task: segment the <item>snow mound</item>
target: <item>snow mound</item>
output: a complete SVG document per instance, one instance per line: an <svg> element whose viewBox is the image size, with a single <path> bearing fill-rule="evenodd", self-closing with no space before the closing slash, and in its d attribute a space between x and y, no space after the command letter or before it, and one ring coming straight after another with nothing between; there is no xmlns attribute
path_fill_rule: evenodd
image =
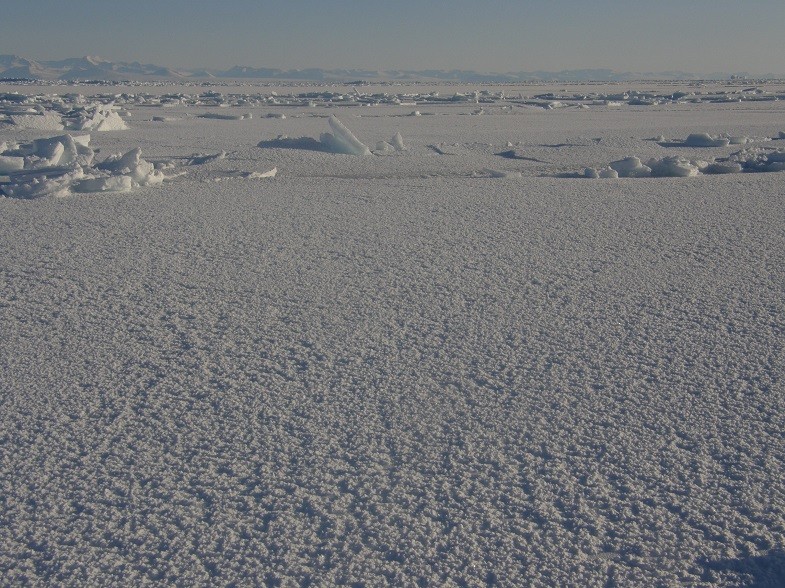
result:
<svg viewBox="0 0 785 588"><path fill-rule="evenodd" d="M398 131L389 142L385 141L379 141L376 145L376 149L372 152L377 155L383 155L406 150L401 134Z"/></svg>
<svg viewBox="0 0 785 588"><path fill-rule="evenodd" d="M141 149L137 148L125 153L110 156L100 163L93 165L94 151L89 145L90 139L89 135L74 137L69 134L55 137L35 140L28 144L14 145L9 149L6 144L0 155L0 170L8 174L9 181L0 185L0 190L5 195L13 198L32 199L47 196L66 196L73 192L80 193L115 191L126 191L142 186L150 186L162 183L166 177L153 164L141 158Z"/></svg>
<svg viewBox="0 0 785 588"><path fill-rule="evenodd" d="M618 176L623 178L632 177L646 177L651 175L651 168L643 164L639 158L634 156L630 156L620 160L609 163L609 167L618 173Z"/></svg>
<svg viewBox="0 0 785 588"><path fill-rule="evenodd" d="M197 165L201 165L209 162L214 161L225 159L226 155L226 151L221 151L216 154L195 154L186 160L186 165L190 166Z"/></svg>
<svg viewBox="0 0 785 588"><path fill-rule="evenodd" d="M702 170L702 173L715 175L718 174L723 174L740 173L743 169L742 165L737 162L727 161L729 162L718 162L712 163Z"/></svg>
<svg viewBox="0 0 785 588"><path fill-rule="evenodd" d="M692 147L723 147L729 145L731 141L727 137L713 136L707 133L694 133L689 135L684 142L684 145Z"/></svg>
<svg viewBox="0 0 785 588"><path fill-rule="evenodd" d="M785 171L785 149L779 149L773 150L757 147L742 150L730 156L729 162L740 164L744 171L755 172L778 172Z"/></svg>
<svg viewBox="0 0 785 588"><path fill-rule="evenodd" d="M476 177L504 178L521 178L523 174L519 171L497 170L498 169L485 168L481 174L472 174Z"/></svg>
<svg viewBox="0 0 785 588"><path fill-rule="evenodd" d="M236 170L235 171L221 172L219 176L212 178L212 182L220 182L229 179L257 179L274 178L277 174L277 167L275 167L265 172L247 172Z"/></svg>
<svg viewBox="0 0 785 588"><path fill-rule="evenodd" d="M125 176L110 176L108 177L100 177L84 179L74 183L72 187L73 191L79 193L102 192L108 191L113 192L122 192L129 191L135 186L132 178Z"/></svg>
<svg viewBox="0 0 785 588"><path fill-rule="evenodd" d="M609 167L598 169L589 167L584 169L584 177L589 178L595 179L600 178L619 178L619 173L615 170Z"/></svg>
<svg viewBox="0 0 785 588"><path fill-rule="evenodd" d="M225 120L244 120L252 118L252 114L248 113L235 115L231 114L209 113L203 113L205 114L196 115L200 118L210 119Z"/></svg>
<svg viewBox="0 0 785 588"><path fill-rule="evenodd" d="M698 175L700 171L699 166L695 163L681 157L675 156L673 157L668 157L658 160L652 160L647 163L652 177L690 177Z"/></svg>
<svg viewBox="0 0 785 588"><path fill-rule="evenodd" d="M334 115L330 115L328 121L333 133L322 133L320 136L320 142L331 152L341 154L356 155L360 156L371 155L371 151L366 145L359 141L355 135L342 123Z"/></svg>

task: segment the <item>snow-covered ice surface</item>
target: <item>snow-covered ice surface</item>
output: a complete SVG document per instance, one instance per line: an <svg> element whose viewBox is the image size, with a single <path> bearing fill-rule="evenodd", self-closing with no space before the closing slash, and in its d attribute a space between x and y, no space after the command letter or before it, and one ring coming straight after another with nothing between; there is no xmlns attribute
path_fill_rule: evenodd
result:
<svg viewBox="0 0 785 588"><path fill-rule="evenodd" d="M488 101L472 87L427 88L450 100L412 98L426 88L401 86L374 108L359 99L375 89L325 88L237 88L245 97L222 101L201 88L154 87L144 99L139 88L118 89L111 101L130 113L130 130L92 135L97 162L140 148L146 160L174 178L161 186L29 200L0 197L0 576L7 585L562 586L782 586L785 582L785 173L746 173L777 169L785 124L785 101L723 98L721 83L702 101L689 86L677 100L675 85L643 84L638 88L561 86L490 89ZM645 177L585 180L582 172L630 157L655 161L688 177ZM317 147L333 113L363 145L391 145L366 158L330 153ZM0 148L64 134L9 124L0 128ZM741 151L738 144L696 147L682 142L693 134L774 139ZM697 159L742 173L692 176ZM227 104L220 112L242 118L203 118L207 100ZM52 95L75 88L37 86L0 89ZM749 96L781 96L784 88L768 86ZM5 159L0 185L19 164ZM339 105L334 96L355 96L356 104ZM286 92L309 95L287 105ZM579 94L582 109L564 99Z"/></svg>

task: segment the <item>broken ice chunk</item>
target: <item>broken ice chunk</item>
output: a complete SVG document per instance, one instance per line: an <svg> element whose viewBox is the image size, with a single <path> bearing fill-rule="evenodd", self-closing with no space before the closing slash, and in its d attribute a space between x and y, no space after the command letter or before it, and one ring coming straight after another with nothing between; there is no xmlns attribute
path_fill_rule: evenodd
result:
<svg viewBox="0 0 785 588"><path fill-rule="evenodd" d="M394 147L389 143L385 141L378 141L376 145L376 149L374 151L375 154L381 154L393 152L395 151Z"/></svg>
<svg viewBox="0 0 785 588"><path fill-rule="evenodd" d="M66 196L70 193L69 188L74 181L83 177L84 173L81 167L77 167L56 177L48 177L45 175L38 175L33 177L26 182L23 175L17 179L20 180L9 185L3 186L2 190L7 196L15 198L30 199L38 198L46 196ZM18 178L12 177L12 181Z"/></svg>
<svg viewBox="0 0 785 588"><path fill-rule="evenodd" d="M320 137L320 141L331 151L335 153L354 155L370 155L371 151L366 145L359 141L355 135L333 115L330 115L328 122L334 134L328 133L323 133Z"/></svg>
<svg viewBox="0 0 785 588"><path fill-rule="evenodd" d="M391 144L396 151L402 151L406 149L400 132L398 132L391 138Z"/></svg>
<svg viewBox="0 0 785 588"><path fill-rule="evenodd" d="M138 147L122 155L113 155L97 165L96 168L112 172L116 174L129 176L133 181L142 186L148 186L158 184L164 181L164 175L158 170L156 170L153 164L141 158L141 149Z"/></svg>

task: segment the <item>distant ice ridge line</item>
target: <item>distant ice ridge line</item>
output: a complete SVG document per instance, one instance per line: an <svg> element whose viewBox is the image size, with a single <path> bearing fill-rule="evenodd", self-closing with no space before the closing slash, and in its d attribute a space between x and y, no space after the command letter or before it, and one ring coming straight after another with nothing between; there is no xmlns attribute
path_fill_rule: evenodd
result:
<svg viewBox="0 0 785 588"><path fill-rule="evenodd" d="M104 80L115 81L152 79L223 78L244 78L315 81L361 80L370 79L408 80L423 79L477 83L495 82L508 83L539 80L550 81L606 81L663 80L728 79L731 72L714 72L704 75L674 70L655 72L621 72L606 68L579 69L552 71L541 70L510 72L487 72L453 69L449 70L433 69L425 70L395 69L385 70L325 68L287 69L263 67L235 66L228 69L196 68L188 69L176 69L161 65L119 61L115 62L92 56L54 60L34 60L15 55L0 55L0 78L15 78L63 80ZM771 74L762 74L759 78L785 77L784 72L778 76ZM737 78L750 75L743 72L734 74Z"/></svg>

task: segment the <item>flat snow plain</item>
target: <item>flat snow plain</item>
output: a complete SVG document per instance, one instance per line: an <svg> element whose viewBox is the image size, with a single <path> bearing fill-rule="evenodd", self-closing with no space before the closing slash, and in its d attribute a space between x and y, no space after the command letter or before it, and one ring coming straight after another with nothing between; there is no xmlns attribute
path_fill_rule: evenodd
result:
<svg viewBox="0 0 785 588"><path fill-rule="evenodd" d="M220 110L254 117L232 120L198 117L209 109L190 105L129 107L128 130L92 134L99 158L140 147L149 161L185 161L194 153L228 153L162 185L121 193L97 193L31 200L0 198L0 573L2 585L533 586L781 586L785 584L785 173L751 173L673 178L586 179L567 176L626 157L723 157L743 147L694 148L673 143L695 132L775 138L785 127L785 100L773 101L544 108L516 105L455 103L410 106L242 105ZM333 113L370 148L400 132L407 150L362 157L275 146L276 136L319 138ZM0 141L24 141L64 133L1 127ZM0 87L29 93L99 92L94 87ZM503 89L508 96L549 90L527 86ZM243 177L278 167L276 178ZM522 160L496 155L512 149Z"/></svg>

